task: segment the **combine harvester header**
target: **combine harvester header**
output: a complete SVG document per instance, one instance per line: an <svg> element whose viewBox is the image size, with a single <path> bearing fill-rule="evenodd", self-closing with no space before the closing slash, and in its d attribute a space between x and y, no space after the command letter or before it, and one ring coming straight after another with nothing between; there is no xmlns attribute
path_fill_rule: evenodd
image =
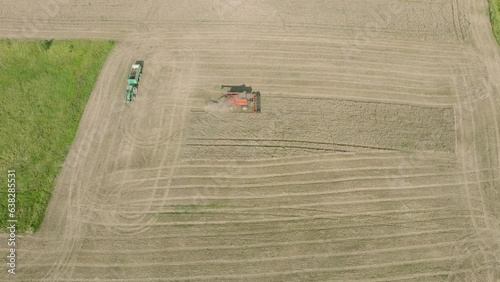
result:
<svg viewBox="0 0 500 282"><path fill-rule="evenodd" d="M261 113L261 95L259 91L253 91L252 86L240 85L221 85L222 95L217 102L220 104L225 104L232 112L257 113Z"/></svg>

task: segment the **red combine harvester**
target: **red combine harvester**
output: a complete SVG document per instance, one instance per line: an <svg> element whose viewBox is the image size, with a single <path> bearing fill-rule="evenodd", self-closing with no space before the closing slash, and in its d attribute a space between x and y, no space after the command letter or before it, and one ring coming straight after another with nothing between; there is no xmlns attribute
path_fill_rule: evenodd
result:
<svg viewBox="0 0 500 282"><path fill-rule="evenodd" d="M261 113L261 98L260 92L256 92L252 91L252 87L244 84L238 86L230 85L222 85L221 87L223 95L218 99L218 104L225 103L232 112L257 113Z"/></svg>

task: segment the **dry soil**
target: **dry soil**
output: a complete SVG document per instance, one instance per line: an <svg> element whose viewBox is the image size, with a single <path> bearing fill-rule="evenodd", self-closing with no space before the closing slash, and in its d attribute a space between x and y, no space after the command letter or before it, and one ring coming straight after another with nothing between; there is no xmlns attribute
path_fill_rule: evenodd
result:
<svg viewBox="0 0 500 282"><path fill-rule="evenodd" d="M17 280L22 281L200 281L309 281L313 280L414 281L498 281L500 277L500 184L499 180L500 138L500 56L490 29L486 0L414 1L373 0L369 1L216 0L210 1L55 0L29 1L0 0L0 36L12 38L108 38L121 40L106 62L90 98L73 145L57 183L41 230L19 238ZM204 105L220 84L249 83L264 96L262 115L204 112ZM145 61L145 70L137 98L131 105L124 105L125 76L131 63L139 58ZM0 279L12 279L4 269ZM7 240L0 248L6 254Z"/></svg>

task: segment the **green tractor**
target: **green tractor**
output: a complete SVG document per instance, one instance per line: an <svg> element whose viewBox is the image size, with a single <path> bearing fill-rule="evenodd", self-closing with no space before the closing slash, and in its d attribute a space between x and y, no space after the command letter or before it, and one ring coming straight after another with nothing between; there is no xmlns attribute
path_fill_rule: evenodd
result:
<svg viewBox="0 0 500 282"><path fill-rule="evenodd" d="M136 61L131 67L131 69L128 75L128 80L127 78L128 85L126 89L126 102L129 103L134 99L137 93L140 77L141 79L144 63L144 61Z"/></svg>

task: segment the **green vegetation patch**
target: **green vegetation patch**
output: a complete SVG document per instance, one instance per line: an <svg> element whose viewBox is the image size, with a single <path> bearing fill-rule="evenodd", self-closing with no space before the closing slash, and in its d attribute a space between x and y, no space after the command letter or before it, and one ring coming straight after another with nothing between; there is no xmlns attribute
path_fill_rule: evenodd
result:
<svg viewBox="0 0 500 282"><path fill-rule="evenodd" d="M81 116L105 59L115 43L111 41L69 40L44 40L40 41L16 40L0 40L0 84L2 88L2 101L0 105L0 166L2 170L0 178L2 183L0 193L0 225L5 228L9 214L7 210L7 170L15 169L16 173L16 208L17 230L21 232L35 231L41 224L57 178L76 133Z"/></svg>
<svg viewBox="0 0 500 282"><path fill-rule="evenodd" d="M498 43L500 44L500 9L499 11L500 5L500 0L489 0L489 11L490 19L492 26L493 32Z"/></svg>

